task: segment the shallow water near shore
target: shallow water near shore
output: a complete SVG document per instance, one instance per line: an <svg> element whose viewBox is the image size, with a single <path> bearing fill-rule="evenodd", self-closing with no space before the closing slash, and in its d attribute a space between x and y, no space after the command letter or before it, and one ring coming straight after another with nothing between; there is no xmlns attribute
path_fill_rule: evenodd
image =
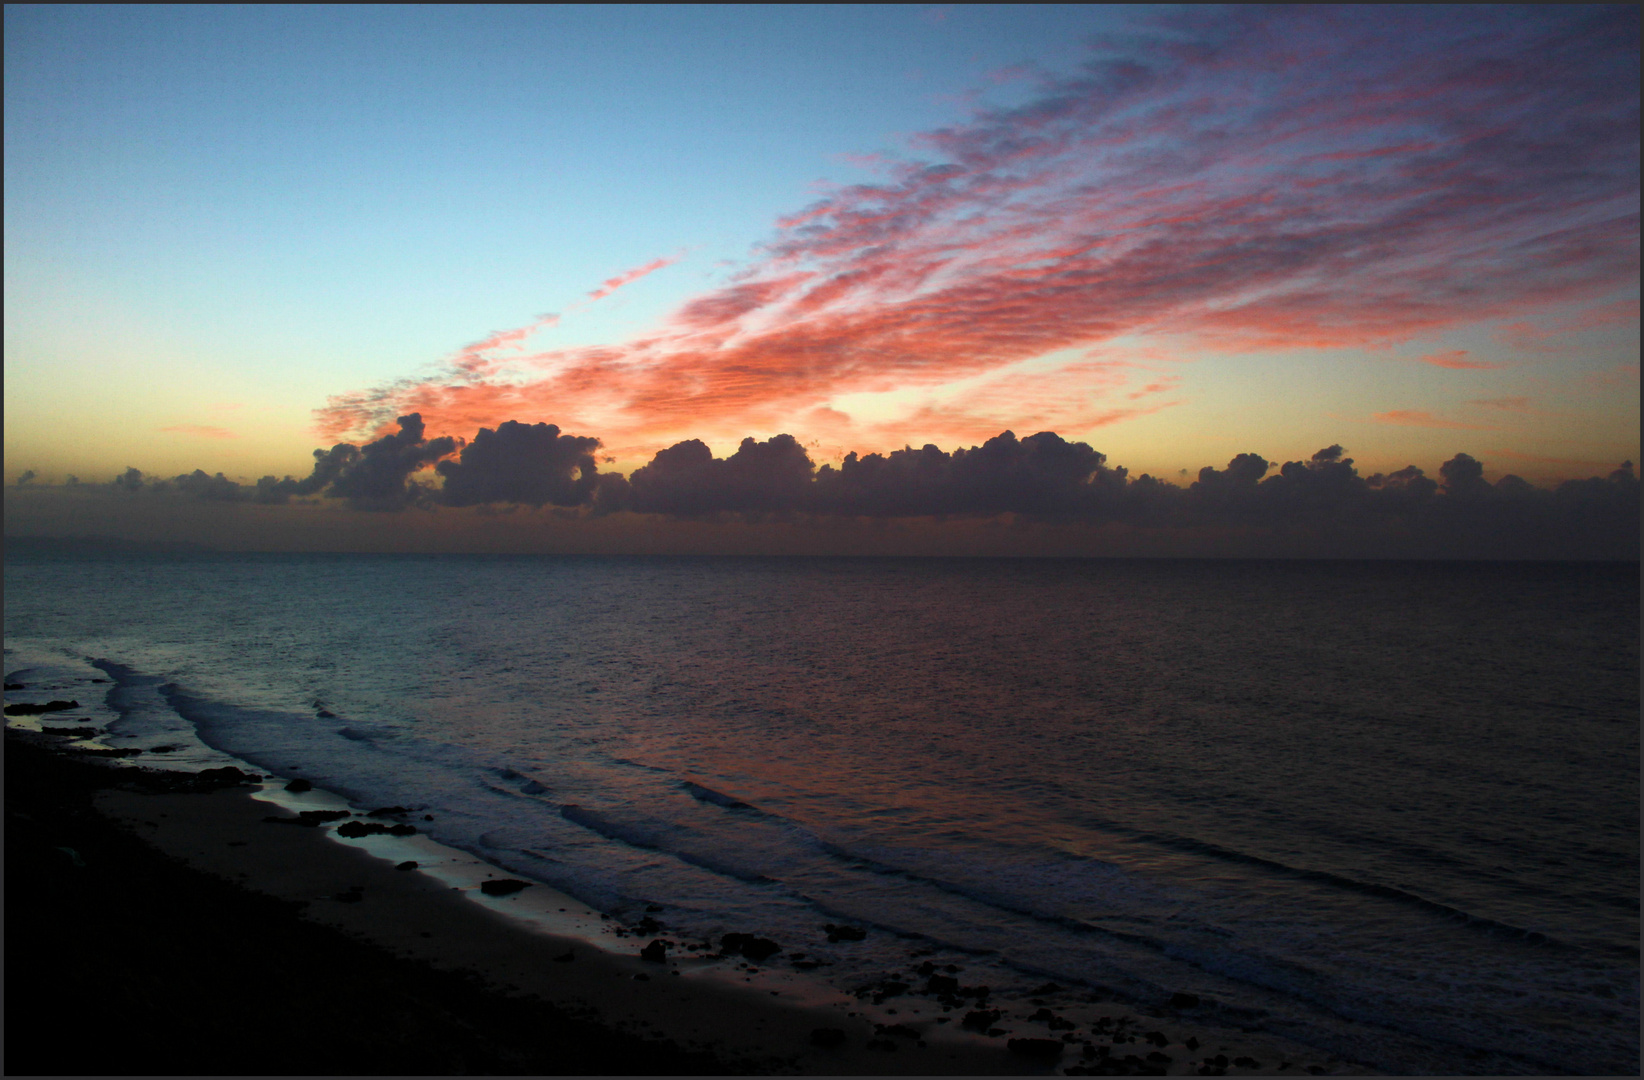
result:
<svg viewBox="0 0 1644 1080"><path fill-rule="evenodd" d="M6 676L96 662L106 697L73 714L107 726L106 746L179 746L151 763L197 767L229 757L281 778L303 777L359 806L415 806L426 836L632 923L653 906L669 940L702 942L736 930L774 938L826 985L846 991L949 963L1000 1000L1029 998L1045 983L1152 1004L1183 992L1203 998L1205 1020L1268 1030L1387 1072L1635 1072L1638 1064L1638 573L1637 566L972 560L678 559L320 556L13 558L6 563ZM828 940L827 924L863 927L863 941ZM908 996L897 1017L938 1010Z"/></svg>

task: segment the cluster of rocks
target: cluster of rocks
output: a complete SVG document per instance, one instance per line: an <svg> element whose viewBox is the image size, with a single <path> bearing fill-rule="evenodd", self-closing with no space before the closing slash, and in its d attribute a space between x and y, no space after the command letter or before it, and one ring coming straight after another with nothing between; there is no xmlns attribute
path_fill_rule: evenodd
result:
<svg viewBox="0 0 1644 1080"><path fill-rule="evenodd" d="M419 830L414 826L401 822L390 825L380 821L370 821L348 820L336 829L337 835L348 838L356 838L370 835L385 834L395 836L408 836L417 834ZM354 817L352 812L344 810L310 810L300 812L294 817L267 816L262 820L267 823L290 825L313 828L327 822ZM388 807L372 811L367 816L389 816L408 813L403 807Z"/></svg>
<svg viewBox="0 0 1644 1080"><path fill-rule="evenodd" d="M1176 1059L1163 1051L1172 1041L1162 1030L1144 1030L1133 1016L1099 1017L1090 1023L1086 1039L1078 1037L1079 1023L1053 1011L1039 996L1062 993L1067 989L1052 982L1034 989L1030 1003L1038 1008L1025 1021L1042 1024L1061 1037L1017 1037L1006 1040L1009 1053L1041 1064L1057 1062L1076 1051L1079 1060L1061 1070L1067 1075L1165 1075ZM997 1025L1007 1016L1002 1009L989 1007L991 987L964 985L957 976L964 970L956 964L939 965L927 960L907 975L893 972L851 991L857 999L879 1005L910 993L935 999L945 1013L965 1009L959 1027L997 1038L1010 1033ZM613 925L616 936L651 938L638 952L641 959L658 964L667 963L670 949L684 948L696 953L763 963L784 951L776 941L749 933L734 932L722 935L717 951L710 942L683 945L658 935L665 927L648 914L631 926ZM892 1053L902 1045L927 1046L919 1031L906 1023L877 1023L865 1049ZM1225 1075L1228 1068L1259 1069L1262 1064L1251 1057L1219 1054L1196 1061L1198 1075ZM846 1044L847 1036L843 1029L824 1027L812 1030L809 1042L820 1049L833 1049ZM867 932L859 927L826 925L829 942L864 940ZM1195 994L1175 993L1168 1003L1175 1010L1197 1009L1205 1005ZM787 955L796 968L807 970L821 965L798 951ZM1190 1037L1181 1043L1189 1051L1199 1050L1199 1040ZM1143 1042L1134 1052L1119 1052L1120 1047ZM952 1022L945 1016L936 1018L938 1024ZM1288 1061L1280 1069L1294 1068Z"/></svg>
<svg viewBox="0 0 1644 1080"><path fill-rule="evenodd" d="M885 1000L903 995L911 991L934 997L947 1012L973 1003L977 1007L967 1016L964 1026L985 1029L999 1014L997 1010L986 1010L986 1003L992 990L987 986L963 986L955 976L963 969L951 963L940 969L928 960L915 970L915 976L925 980L922 988L915 990L914 984L897 975L885 977L857 988L851 992L860 1000L872 1000L873 1004L883 1004Z"/></svg>
<svg viewBox="0 0 1644 1080"><path fill-rule="evenodd" d="M177 772L143 768L129 770L123 777L122 786L149 793L201 793L255 783L262 779L258 774L244 772L232 766L205 769L197 773Z"/></svg>

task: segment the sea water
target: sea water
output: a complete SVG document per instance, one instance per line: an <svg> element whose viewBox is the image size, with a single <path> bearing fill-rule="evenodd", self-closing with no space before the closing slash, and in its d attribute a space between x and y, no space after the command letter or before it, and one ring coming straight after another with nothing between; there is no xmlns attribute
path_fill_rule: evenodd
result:
<svg viewBox="0 0 1644 1080"><path fill-rule="evenodd" d="M1268 1030L1384 1071L1636 1073L1638 1067L1639 575L1637 564L232 555L14 556L5 564L6 679L104 677L88 716L108 722L107 746L177 745L184 760L226 755L281 778L302 777L363 807L407 805L431 837L630 922L650 907L678 940L753 931L822 963L814 976L846 990L908 968L910 955L955 962L999 999L1049 981L1145 1004L1191 992L1212 1021ZM864 941L827 941L828 923L866 928Z"/></svg>

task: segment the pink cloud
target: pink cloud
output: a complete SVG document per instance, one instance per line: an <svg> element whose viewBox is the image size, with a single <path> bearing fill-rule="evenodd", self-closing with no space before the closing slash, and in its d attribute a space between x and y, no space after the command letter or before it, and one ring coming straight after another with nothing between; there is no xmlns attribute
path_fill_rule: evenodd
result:
<svg viewBox="0 0 1644 1080"><path fill-rule="evenodd" d="M1170 376L1152 382L1135 391L1126 394L1129 399L1134 400L1153 394L1167 392L1176 388L1181 383L1181 378L1176 376Z"/></svg>
<svg viewBox="0 0 1644 1080"><path fill-rule="evenodd" d="M626 445L665 445L670 438L784 429L844 394L898 390L918 401L942 387L1064 350L1125 342L1229 353L1282 349L1381 348L1459 327L1518 318L1549 306L1598 302L1638 280L1637 138L1628 95L1590 61L1624 48L1595 24L1632 16L1545 8L1533 17L1479 10L1239 9L1152 17L1165 33L1100 44L1076 76L1044 80L1037 98L916 137L911 146L929 160L878 163L880 182L825 188L816 203L783 218L732 283L695 298L631 342L510 357L499 340L441 374L339 397L319 413L319 428L332 437L373 429L403 411L421 410L432 432L463 434L503 419L552 419ZM971 438L969 416L1028 430L1041 418L1110 415L1111 404L1061 405L1058 383L1000 389L988 403L933 406L906 419L933 439ZM1421 361L1458 370L1496 367L1456 349Z"/></svg>
<svg viewBox="0 0 1644 1080"><path fill-rule="evenodd" d="M601 286L588 294L589 300L597 300L609 295L618 289L678 261L679 255L665 257L661 257L605 280Z"/></svg>
<svg viewBox="0 0 1644 1080"><path fill-rule="evenodd" d="M1466 359L1470 351L1460 349L1425 355L1418 358L1418 362L1447 369L1484 370L1500 369L1506 365L1497 362L1471 361Z"/></svg>
<svg viewBox="0 0 1644 1080"><path fill-rule="evenodd" d="M1494 430L1490 426L1474 424L1442 418L1423 410L1394 410L1375 414L1371 418L1374 422L1393 425L1476 430Z"/></svg>
<svg viewBox="0 0 1644 1080"><path fill-rule="evenodd" d="M543 314L524 327L494 332L485 338L463 348L451 361L453 368L470 378L481 378L494 372L501 366L502 360L490 354L503 349L517 351L521 348L524 340L543 328L557 324L560 317L556 314Z"/></svg>
<svg viewBox="0 0 1644 1080"><path fill-rule="evenodd" d="M240 437L234 432L220 427L191 424L165 426L157 430L164 432L172 432L210 439L232 439Z"/></svg>

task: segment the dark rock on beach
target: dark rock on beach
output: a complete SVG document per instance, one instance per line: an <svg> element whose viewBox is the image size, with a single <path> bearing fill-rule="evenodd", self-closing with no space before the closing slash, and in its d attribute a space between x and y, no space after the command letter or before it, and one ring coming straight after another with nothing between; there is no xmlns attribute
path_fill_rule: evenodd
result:
<svg viewBox="0 0 1644 1080"><path fill-rule="evenodd" d="M218 786L237 786L241 784L257 782L260 778L257 774L246 773L231 765L203 770L195 775L197 785Z"/></svg>
<svg viewBox="0 0 1644 1080"><path fill-rule="evenodd" d="M395 869L399 871L409 871L416 870L419 865L417 861L413 860L408 860L396 864Z"/></svg>
<svg viewBox="0 0 1644 1080"><path fill-rule="evenodd" d="M665 963L667 959L667 943L657 938L641 949L639 954L642 960L658 963Z"/></svg>
<svg viewBox="0 0 1644 1080"><path fill-rule="evenodd" d="M1053 1060L1060 1057L1064 1051L1065 1045L1062 1041L1036 1038L1016 1038L1007 1041L1007 1048L1010 1053L1039 1060Z"/></svg>
<svg viewBox="0 0 1644 1080"><path fill-rule="evenodd" d="M824 928L827 934L829 943L835 943L843 941L861 941L865 939L867 933L863 928L843 925L825 924Z"/></svg>
<svg viewBox="0 0 1644 1080"><path fill-rule="evenodd" d="M1077 1025L1053 1013L1047 1008L1042 1007L1028 1018L1032 1022L1043 1022L1052 1030L1073 1030Z"/></svg>
<svg viewBox="0 0 1644 1080"><path fill-rule="evenodd" d="M312 790L313 786L311 782L305 779L298 778L292 780L286 785L284 789L289 792L296 793L303 793Z"/></svg>
<svg viewBox="0 0 1644 1080"><path fill-rule="evenodd" d="M382 834L397 836L406 836L413 835L418 832L417 827L402 823L389 826L379 822L367 822L351 820L336 828L337 835L347 838L357 838L369 835Z"/></svg>
<svg viewBox="0 0 1644 1080"><path fill-rule="evenodd" d="M295 825L305 827L317 827L324 822L346 818L352 816L346 811L303 811L294 817L267 816L262 820L267 823Z"/></svg>
<svg viewBox="0 0 1644 1080"><path fill-rule="evenodd" d="M782 951L780 945L772 940L751 934L731 933L723 936L721 940L721 952L728 955L740 955L754 962L759 963Z"/></svg>
<svg viewBox="0 0 1644 1080"><path fill-rule="evenodd" d="M515 879L495 879L486 881L481 884L481 890L485 895L496 896L510 895L530 887L531 883Z"/></svg>
<svg viewBox="0 0 1644 1080"><path fill-rule="evenodd" d="M974 1010L967 1013L962 1022L962 1027L974 1030L985 1031L1000 1019L1002 1013L996 1009Z"/></svg>
<svg viewBox="0 0 1644 1080"><path fill-rule="evenodd" d="M78 700L72 701L53 700L44 704L16 703L4 706L4 715L36 715L79 708Z"/></svg>
<svg viewBox="0 0 1644 1080"><path fill-rule="evenodd" d="M858 988L853 993L859 1000L871 997L874 1004L881 1004L886 999L900 996L908 992L911 988L909 984L897 978L885 978Z"/></svg>

